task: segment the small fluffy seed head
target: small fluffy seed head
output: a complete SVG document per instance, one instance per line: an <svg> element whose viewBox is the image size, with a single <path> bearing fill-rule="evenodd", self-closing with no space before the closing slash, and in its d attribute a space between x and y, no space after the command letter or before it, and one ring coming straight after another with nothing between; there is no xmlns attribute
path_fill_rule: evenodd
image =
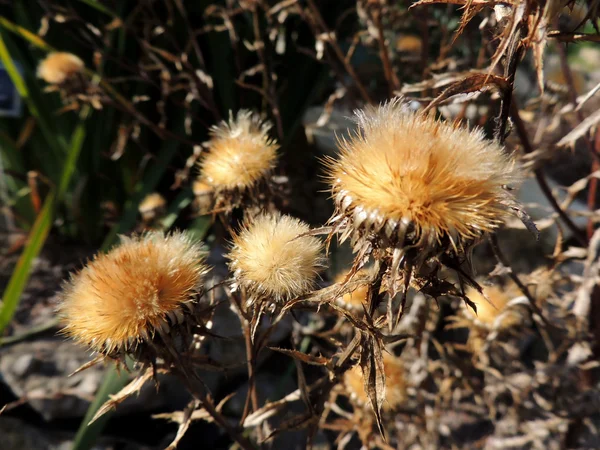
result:
<svg viewBox="0 0 600 450"><path fill-rule="evenodd" d="M389 353L383 353L383 359L386 390L385 401L382 406L385 411L393 411L406 401L407 397L406 383L404 367L401 359ZM369 400L364 388L364 380L361 367L357 364L344 373L344 383L351 398L358 404L362 406L369 404Z"/></svg>
<svg viewBox="0 0 600 450"><path fill-rule="evenodd" d="M296 218L277 213L258 216L245 224L239 233L234 236L232 248L228 256L231 270L234 274L235 284L244 287L254 300L258 298L268 300L285 301L307 293L313 288L318 273L323 266L322 243L317 237L303 235L310 231L309 226Z"/></svg>
<svg viewBox="0 0 600 450"><path fill-rule="evenodd" d="M141 202L138 209L144 220L151 220L165 212L166 202L163 196L156 192L147 195Z"/></svg>
<svg viewBox="0 0 600 450"><path fill-rule="evenodd" d="M420 37L413 35L405 35L400 37L396 41L396 49L398 52L402 52L418 54L422 51L422 40Z"/></svg>
<svg viewBox="0 0 600 450"><path fill-rule="evenodd" d="M65 324L64 333L81 343L109 356L116 356L134 350L139 344L152 338L157 331L168 332L169 328L181 323L188 308L202 288L202 276L207 271L200 245L183 233L177 232L166 236L159 232L152 232L145 235L122 239L121 245L106 254L100 254L70 280L64 287L59 312Z"/></svg>
<svg viewBox="0 0 600 450"><path fill-rule="evenodd" d="M50 54L38 64L37 76L45 81L46 83L59 85L70 79L75 75L83 71L84 67L83 61L78 57L70 53L62 52L55 52Z"/></svg>
<svg viewBox="0 0 600 450"><path fill-rule="evenodd" d="M276 164L278 145L268 134L272 125L257 114L246 110L241 110L234 119L232 115L228 122L223 122L211 129L211 137L208 147L208 151L199 162L201 181L210 185L216 192L229 191L242 191L252 188L260 181L266 178Z"/></svg>
<svg viewBox="0 0 600 450"><path fill-rule="evenodd" d="M510 301L519 296L516 288L511 285L503 287L495 285L482 288L485 296L477 290L473 288L468 289L466 295L476 306L477 310L476 312L469 306L463 303L463 307L466 317L470 321L476 326L489 330L495 328L507 328L519 322L519 314L515 310L514 314L507 314L507 308Z"/></svg>
<svg viewBox="0 0 600 450"><path fill-rule="evenodd" d="M453 249L457 252L482 236L500 226L510 212L511 198L503 186L520 181L520 173L515 161L497 143L484 139L482 131L470 131L457 125L437 120L431 115L409 112L400 99L395 99L385 104L355 112L359 130L351 139L339 141L340 153L338 158L327 161L327 173L338 211L331 222L342 232L349 228L370 240L377 240L385 246L402 247L411 245L422 254L434 253L439 250Z"/></svg>

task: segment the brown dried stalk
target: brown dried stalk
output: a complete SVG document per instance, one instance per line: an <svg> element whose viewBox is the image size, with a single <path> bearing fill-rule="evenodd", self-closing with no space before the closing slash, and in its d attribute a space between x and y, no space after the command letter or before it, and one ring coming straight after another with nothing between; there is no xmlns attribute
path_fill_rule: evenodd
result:
<svg viewBox="0 0 600 450"><path fill-rule="evenodd" d="M314 21L319 30L318 34L328 36L326 42L334 52L338 60L353 80L361 96L366 103L373 103L373 102L367 90L361 81L356 72L342 51L338 43L334 33L329 30L319 10L313 0L307 0L308 5L311 12L311 17L313 21L309 20L309 24Z"/></svg>

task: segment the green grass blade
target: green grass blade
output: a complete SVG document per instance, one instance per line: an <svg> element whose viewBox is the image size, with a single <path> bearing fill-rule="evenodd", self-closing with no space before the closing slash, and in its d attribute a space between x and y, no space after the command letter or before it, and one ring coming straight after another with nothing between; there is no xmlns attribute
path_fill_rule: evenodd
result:
<svg viewBox="0 0 600 450"><path fill-rule="evenodd" d="M104 380L88 410L76 435L71 450L86 450L92 447L104 428L111 415L110 412L102 416L89 426L90 421L99 409L109 397L109 395L116 393L125 386L128 380L127 374L123 371L119 373L114 365L106 369Z"/></svg>
<svg viewBox="0 0 600 450"><path fill-rule="evenodd" d="M58 193L52 192L48 195L30 233L28 241L22 254L19 259L3 296L0 308L0 335L11 320L18 306L23 291L30 276L33 261L39 254L45 242L51 228L56 204L64 194L72 177L76 163L85 139L85 129L83 125L84 118L75 131L60 181Z"/></svg>
<svg viewBox="0 0 600 450"><path fill-rule="evenodd" d="M91 7L104 14L114 18L119 18L119 16L114 12L108 8L98 2L94 0L79 0L80 2L85 4Z"/></svg>
<svg viewBox="0 0 600 450"><path fill-rule="evenodd" d="M51 228L55 199L54 193L50 193L47 197L30 233L29 238L24 250L19 259L11 277L2 299L2 304L0 307L0 335L11 320L18 306L22 293L29 278L33 262L41 250Z"/></svg>
<svg viewBox="0 0 600 450"><path fill-rule="evenodd" d="M0 16L0 25L6 29L20 36L35 46L43 50L52 52L53 48L45 42L42 38L23 27L16 24L5 18Z"/></svg>
<svg viewBox="0 0 600 450"><path fill-rule="evenodd" d="M164 218L161 221L161 229L167 230L172 227L179 215L183 209L190 205L193 200L193 193L191 188L186 188L181 192L169 206Z"/></svg>

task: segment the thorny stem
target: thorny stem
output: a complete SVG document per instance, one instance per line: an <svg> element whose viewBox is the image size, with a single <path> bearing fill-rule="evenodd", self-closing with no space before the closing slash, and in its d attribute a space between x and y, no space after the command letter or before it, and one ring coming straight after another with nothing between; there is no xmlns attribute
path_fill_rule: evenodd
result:
<svg viewBox="0 0 600 450"><path fill-rule="evenodd" d="M258 398L256 390L255 368L256 360L256 354L252 340L250 323L247 320L243 319L243 323L245 339L248 374L248 394L241 421L242 424L250 412L250 401L252 405L252 411L256 411L259 407L258 402Z"/></svg>
<svg viewBox="0 0 600 450"><path fill-rule="evenodd" d="M598 181L597 177L593 177L590 181L590 185L589 189L587 202L588 208L591 211L595 210ZM594 223L592 218L590 217L587 227L587 234L588 240L592 240L591 239L594 233ZM596 130L595 139L595 151L598 152L600 151L600 130ZM592 167L591 172L594 173L600 169L600 162L595 158L592 163Z"/></svg>
<svg viewBox="0 0 600 450"><path fill-rule="evenodd" d="M386 80L388 84L390 97L393 97L395 92L400 89L400 82L391 64L389 56L389 50L388 50L384 34L381 20L382 10L382 3L380 2L373 12L372 17L378 32L377 38L379 47L380 58L382 62Z"/></svg>
<svg viewBox="0 0 600 450"><path fill-rule="evenodd" d="M504 77L506 81L506 85L502 91L500 110L494 134L495 139L503 145L506 135L506 131L513 95L512 95L517 67L523 53L523 47L520 43L523 25L520 25L511 37L511 42L508 47L507 56L507 61L504 68Z"/></svg>
<svg viewBox="0 0 600 450"><path fill-rule="evenodd" d="M537 181L544 195L565 224L572 232L575 237L584 248L587 244L587 241L577 226L573 222L566 212L560 207L549 186L541 169L537 168L534 172ZM527 131L519 113L518 107L515 100L513 100L510 113L515 125L515 128L526 153L532 153L533 149L527 133Z"/></svg>
<svg viewBox="0 0 600 450"><path fill-rule="evenodd" d="M575 113L578 123L582 123L584 119L582 112L576 108L577 104L577 94L572 72L567 59L567 55L563 43L558 43L557 48L560 59L562 71L566 80L571 102L575 109ZM593 160L592 165L592 173L600 168L599 160L600 156L598 152L600 144L597 133L594 144L587 133L582 137ZM596 177L591 177L587 201L588 209L592 212L595 208L596 194L598 181ZM587 225L587 239L590 240L594 232L594 224L593 217L590 217Z"/></svg>
<svg viewBox="0 0 600 450"><path fill-rule="evenodd" d="M352 66L343 53L336 40L336 38L328 28L318 9L313 0L307 0L310 9L313 17L316 21L322 33L328 36L327 42L334 52L346 71L353 80L361 96L366 103L373 103L366 89Z"/></svg>
<svg viewBox="0 0 600 450"><path fill-rule="evenodd" d="M502 252L498 244L498 240L496 235L492 234L489 238L490 245L497 260L501 265L508 269L508 274L513 281L519 288L528 301L534 313L543 321L546 326L550 326L546 318L543 316L541 311L537 305L535 299L526 287L512 269L508 261Z"/></svg>
<svg viewBox="0 0 600 450"><path fill-rule="evenodd" d="M255 450L255 446L244 436L240 434L239 430L231 426L223 415L217 410L211 397L207 392L203 382L198 377L193 371L192 373L184 368L175 366L174 372L178 375L189 392L200 402L202 406L218 425L224 429L238 444L243 450Z"/></svg>
<svg viewBox="0 0 600 450"><path fill-rule="evenodd" d="M282 142L284 137L283 127L278 103L276 90L273 81L272 76L265 52L265 43L261 36L260 26L258 13L257 9L258 7L255 3L252 9L253 25L253 29L255 37L255 47L260 61L263 67L263 90L268 96L269 102L272 107L272 112L275 119L278 137Z"/></svg>
<svg viewBox="0 0 600 450"><path fill-rule="evenodd" d="M374 281L371 283L369 285L367 296L367 300L369 316L372 317L375 310L380 303L382 299L382 294L380 293L382 282L383 277L388 267L387 261L381 261L379 266L377 275Z"/></svg>
<svg viewBox="0 0 600 450"><path fill-rule="evenodd" d="M523 29L528 25L522 21L511 36L506 57L507 61L504 65L504 76L506 80L506 87L502 90L501 105L499 115L497 119L497 126L494 132L494 137L500 144L504 144L506 137L506 129L511 110L516 107L513 101L513 92L515 76L519 62L523 54L524 48L521 44L521 37L523 33ZM489 236L489 240L493 253L500 264L509 269L508 273L510 277L515 283L528 300L532 309L541 319L547 325L549 325L539 309L533 297L527 288L521 281L518 276L514 271L500 249L496 235L493 234Z"/></svg>

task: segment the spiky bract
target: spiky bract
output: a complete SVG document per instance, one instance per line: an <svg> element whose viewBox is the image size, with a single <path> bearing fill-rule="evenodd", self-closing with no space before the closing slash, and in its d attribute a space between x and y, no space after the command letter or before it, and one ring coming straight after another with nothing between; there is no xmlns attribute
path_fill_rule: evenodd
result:
<svg viewBox="0 0 600 450"><path fill-rule="evenodd" d="M250 296L250 300L285 301L309 292L313 287L317 276L324 263L322 255L322 243L318 238L306 235L310 230L309 226L298 219L285 215L275 213L260 215L246 223L241 230L233 239L233 246L229 254L230 266L235 278L235 284L244 287Z"/></svg>
<svg viewBox="0 0 600 450"><path fill-rule="evenodd" d="M224 121L211 129L211 137L208 147L208 151L199 162L200 174L199 179L208 184L218 193L232 191L244 191L253 187L261 180L265 179L276 164L278 145L269 135L269 131L272 125L257 114L247 110L240 110L235 117L231 116L228 122Z"/></svg>
<svg viewBox="0 0 600 450"><path fill-rule="evenodd" d="M202 276L207 271L200 245L184 233L176 232L166 236L159 232L152 232L147 234L123 239L121 245L106 254L98 255L65 285L59 310L65 324L64 333L96 351L112 357L135 351L139 344L150 341L158 332L164 340L170 329L182 324L190 314L202 286Z"/></svg>
<svg viewBox="0 0 600 450"><path fill-rule="evenodd" d="M403 363L401 359L389 353L383 353L383 361L385 377L386 399L382 406L384 410L393 410L399 407L407 399L405 372ZM369 404L369 400L364 388L364 380L362 370L360 365L356 365L344 373L344 383L347 391L351 398L358 404L362 406Z"/></svg>
<svg viewBox="0 0 600 450"><path fill-rule="evenodd" d="M485 233L496 229L510 213L512 199L505 189L506 185L519 182L520 172L515 160L496 143L484 139L482 130L470 131L457 125L437 120L431 115L410 112L401 99L395 99L385 104L355 112L359 130L351 139L339 141L340 158L327 161L328 176L337 210L331 221L335 231L342 233L342 239L352 236L356 250L356 245L377 243L380 247L413 248L421 259L448 250L462 252Z"/></svg>
<svg viewBox="0 0 600 450"><path fill-rule="evenodd" d="M78 73L82 72L84 68L84 63L80 58L73 54L65 52L54 52L49 54L46 58L39 63L37 70L37 76L50 84L54 84L58 85L62 84Z"/></svg>

